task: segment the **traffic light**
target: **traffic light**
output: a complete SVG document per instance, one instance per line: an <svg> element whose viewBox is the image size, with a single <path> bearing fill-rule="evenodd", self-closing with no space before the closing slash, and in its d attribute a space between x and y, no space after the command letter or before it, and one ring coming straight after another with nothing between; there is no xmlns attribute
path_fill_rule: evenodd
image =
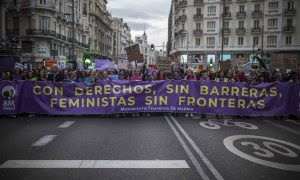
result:
<svg viewBox="0 0 300 180"><path fill-rule="evenodd" d="M210 67L214 66L213 65L213 59L211 57L210 62Z"/></svg>
<svg viewBox="0 0 300 180"><path fill-rule="evenodd" d="M151 51L155 51L155 47L154 44L151 44L151 49L150 47Z"/></svg>

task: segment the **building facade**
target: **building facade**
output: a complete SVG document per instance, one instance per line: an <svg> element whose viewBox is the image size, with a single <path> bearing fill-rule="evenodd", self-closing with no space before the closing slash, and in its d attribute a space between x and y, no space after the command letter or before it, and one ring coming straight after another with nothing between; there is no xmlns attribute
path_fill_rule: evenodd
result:
<svg viewBox="0 0 300 180"><path fill-rule="evenodd" d="M141 51L144 56L144 63L148 65L151 64L156 64L158 55L157 51L151 51L151 45L148 44L148 37L145 31L143 34L143 35L135 37L135 43L140 45Z"/></svg>
<svg viewBox="0 0 300 180"><path fill-rule="evenodd" d="M168 51L170 55L177 54L180 61L182 55L189 56L187 64L191 64L196 61L202 60L205 67L212 59L214 64L220 60L224 60L239 57L246 57L250 58L253 53L256 54L259 49L266 60L270 57L270 53L274 52L291 51L295 52L300 51L300 24L297 24L300 18L300 13L296 11L300 8L300 2L295 0L202 0L172 0L171 8L169 18L169 26ZM224 45L224 56L221 58L222 44ZM224 38L222 38L222 28L224 25Z"/></svg>
<svg viewBox="0 0 300 180"><path fill-rule="evenodd" d="M75 67L80 65L86 53L92 53L96 55L111 56L111 16L106 10L107 0L14 0L15 1L8 1L7 26L6 34L10 42L21 48L22 56L21 61L31 63L35 67L42 67L44 59L53 59L62 61ZM75 28L73 28L73 11L75 18L74 23ZM72 52L74 43L74 57ZM73 31L75 39L73 41ZM103 21L103 24L99 23ZM74 1L74 9L73 2Z"/></svg>
<svg viewBox="0 0 300 180"><path fill-rule="evenodd" d="M113 20L111 14L108 12L107 7L107 0L87 0L88 5L89 23L89 47L88 54L92 55L92 58L107 59L112 59L112 24Z"/></svg>
<svg viewBox="0 0 300 180"><path fill-rule="evenodd" d="M113 32L113 50L112 48L113 54L113 59L115 62L116 63L120 60L126 60L127 58L125 48L130 46L133 45L133 42L131 38L131 30L127 23L124 23L122 18L113 18L113 26L112 24Z"/></svg>

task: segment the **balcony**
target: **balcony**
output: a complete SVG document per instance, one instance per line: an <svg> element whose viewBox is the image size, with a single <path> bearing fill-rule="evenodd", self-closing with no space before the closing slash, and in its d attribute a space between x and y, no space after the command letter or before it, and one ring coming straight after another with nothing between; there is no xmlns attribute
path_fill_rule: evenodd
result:
<svg viewBox="0 0 300 180"><path fill-rule="evenodd" d="M187 16L185 15L181 15L183 16L179 16L178 21L179 22L186 22L187 18Z"/></svg>
<svg viewBox="0 0 300 180"><path fill-rule="evenodd" d="M237 34L245 34L246 33L246 29L244 28L237 28L236 31Z"/></svg>
<svg viewBox="0 0 300 180"><path fill-rule="evenodd" d="M246 2L248 0L236 0L237 3L242 2Z"/></svg>
<svg viewBox="0 0 300 180"><path fill-rule="evenodd" d="M27 29L26 32L27 35L30 36L36 36L51 37L56 37L56 35L55 31L40 29Z"/></svg>
<svg viewBox="0 0 300 180"><path fill-rule="evenodd" d="M251 28L251 32L254 33L261 33L262 32L262 28L260 27L253 27L255 28Z"/></svg>
<svg viewBox="0 0 300 180"><path fill-rule="evenodd" d="M227 35L231 33L231 29L229 28L225 28L224 30L224 34L228 34Z"/></svg>
<svg viewBox="0 0 300 180"><path fill-rule="evenodd" d="M68 42L72 43L73 42L73 38L68 37L67 40ZM75 42L76 44L76 41Z"/></svg>
<svg viewBox="0 0 300 180"><path fill-rule="evenodd" d="M202 35L203 31L201 29L197 29L193 31L193 34L197 36L198 35Z"/></svg>
<svg viewBox="0 0 300 180"><path fill-rule="evenodd" d="M221 15L223 15L225 19L231 19L231 12L226 12Z"/></svg>
<svg viewBox="0 0 300 180"><path fill-rule="evenodd" d="M8 36L18 36L19 34L19 29L7 29L7 31L6 31Z"/></svg>
<svg viewBox="0 0 300 180"><path fill-rule="evenodd" d="M296 13L296 9L285 9L284 14L286 16L294 16Z"/></svg>
<svg viewBox="0 0 300 180"><path fill-rule="evenodd" d="M194 16L194 20L199 21L197 20L202 20L203 18L203 14L195 14Z"/></svg>
<svg viewBox="0 0 300 180"><path fill-rule="evenodd" d="M285 26L284 28L284 32L295 32L295 26Z"/></svg>
<svg viewBox="0 0 300 180"><path fill-rule="evenodd" d="M237 18L246 18L246 12L237 12Z"/></svg>
<svg viewBox="0 0 300 180"><path fill-rule="evenodd" d="M252 11L252 17L261 17L262 15L262 11Z"/></svg>
<svg viewBox="0 0 300 180"><path fill-rule="evenodd" d="M187 1L185 0L181 1L179 3L179 8L181 8L187 6Z"/></svg>
<svg viewBox="0 0 300 180"><path fill-rule="evenodd" d="M47 3L45 4L39 4L38 2L22 1L21 2L21 9L40 9L53 11L57 11L56 6L57 5L53 2L47 1Z"/></svg>
<svg viewBox="0 0 300 180"><path fill-rule="evenodd" d="M182 37L186 36L186 30L182 30L178 31L176 34L175 32L175 37Z"/></svg>
<svg viewBox="0 0 300 180"><path fill-rule="evenodd" d="M203 5L204 3L204 1L202 0L194 0L194 5Z"/></svg>

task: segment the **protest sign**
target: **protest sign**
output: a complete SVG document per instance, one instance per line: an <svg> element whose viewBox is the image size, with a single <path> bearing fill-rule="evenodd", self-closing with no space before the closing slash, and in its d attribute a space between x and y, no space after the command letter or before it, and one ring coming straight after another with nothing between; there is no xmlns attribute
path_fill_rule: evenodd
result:
<svg viewBox="0 0 300 180"><path fill-rule="evenodd" d="M172 59L169 57L159 57L157 61L157 65L158 71L171 72L172 70Z"/></svg>
<svg viewBox="0 0 300 180"><path fill-rule="evenodd" d="M231 68L231 61L229 60L225 61L220 61L220 69L224 71L225 71Z"/></svg>
<svg viewBox="0 0 300 180"><path fill-rule="evenodd" d="M109 60L95 59L95 70L102 71L110 68L110 62Z"/></svg>
<svg viewBox="0 0 300 180"><path fill-rule="evenodd" d="M299 102L299 96L291 96L294 94L299 94L300 88L298 84L284 83L261 84L256 86L251 86L239 83L221 83L190 81L155 81L151 82L121 81L104 81L95 84L65 83L21 81L17 83L5 81L0 81L0 88L2 95L0 98L0 114L21 113L50 114L55 115L72 115L95 114L131 113L144 112L165 112L213 114L251 116L281 116L291 114L296 115L300 115Z"/></svg>
<svg viewBox="0 0 300 180"><path fill-rule="evenodd" d="M126 53L129 61L137 61L139 63L144 63L144 56L141 52L141 50L139 44L135 44L135 45L125 48Z"/></svg>

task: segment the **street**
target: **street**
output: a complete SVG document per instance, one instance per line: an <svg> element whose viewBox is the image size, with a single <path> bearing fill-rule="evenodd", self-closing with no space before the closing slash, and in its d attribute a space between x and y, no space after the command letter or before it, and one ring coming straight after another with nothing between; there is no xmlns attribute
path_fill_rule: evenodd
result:
<svg viewBox="0 0 300 180"><path fill-rule="evenodd" d="M160 179L180 180L212 179L300 179L300 122L295 120L275 120L271 118L253 118L247 119L243 118L235 119L229 116L219 119L212 115L206 118L177 116L168 114L149 117L138 117L112 118L96 116L38 116L30 118L23 116L15 118L0 117L0 179L28 179L32 180L39 179L73 179L125 179L132 180L151 179L155 180Z"/></svg>

